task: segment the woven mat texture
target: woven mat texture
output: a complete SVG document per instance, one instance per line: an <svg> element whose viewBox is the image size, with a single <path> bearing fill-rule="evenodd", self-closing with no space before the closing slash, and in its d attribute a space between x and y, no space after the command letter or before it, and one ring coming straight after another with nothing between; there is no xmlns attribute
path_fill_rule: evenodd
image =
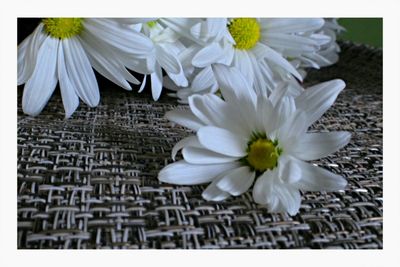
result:
<svg viewBox="0 0 400 267"><path fill-rule="evenodd" d="M149 93L127 92L109 83L100 86L102 96L100 105L96 108L90 108L82 103L72 117L66 121L60 95L56 93L42 113L35 118L24 115L20 106L22 89L19 87L18 112L18 168L17 172L18 192L18 248L31 249L131 249L286 248L341 248L354 249L363 248L378 249L383 247L382 236L383 205L382 200L382 51L342 42L341 60L337 65L310 72L305 85L340 77L346 81L347 86L334 105L312 128L321 131L345 130L352 132L352 140L347 147L326 158L312 162L347 178L349 184L344 191L328 193L320 192L302 192L302 202L300 212L294 216L269 213L267 209L254 203L250 191L239 197L232 197L221 203L207 202L200 197L206 185L190 186L178 186L162 183L157 180L157 172L171 161L170 154L173 144L192 133L181 127L173 127L163 116L165 112L176 107L188 108L182 105L177 105L176 100L164 95L159 102L152 101Z"/></svg>

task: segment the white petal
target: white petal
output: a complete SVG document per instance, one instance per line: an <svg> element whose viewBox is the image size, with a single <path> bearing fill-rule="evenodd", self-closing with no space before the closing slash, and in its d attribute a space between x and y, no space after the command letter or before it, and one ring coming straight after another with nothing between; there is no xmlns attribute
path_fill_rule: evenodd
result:
<svg viewBox="0 0 400 267"><path fill-rule="evenodd" d="M198 138L200 143L206 148L215 152L234 157L242 157L246 155L247 140L240 136L221 128L216 127L212 126L207 126L199 129L197 133Z"/></svg>
<svg viewBox="0 0 400 267"><path fill-rule="evenodd" d="M84 29L93 33L93 35L117 49L128 54L140 56L143 56L151 53L154 48L153 42L149 38L143 34L138 32L133 31L117 22L106 20L99 18L95 19L91 18L92 19L84 19Z"/></svg>
<svg viewBox="0 0 400 267"><path fill-rule="evenodd" d="M28 65L27 67L28 62L26 60L27 48L30 42L30 36L27 37L27 38L23 40L23 42L18 45L18 54L17 58L18 72L18 78L17 85L19 85L23 84L28 80L31 73L27 72ZM33 72L33 67L32 70Z"/></svg>
<svg viewBox="0 0 400 267"><path fill-rule="evenodd" d="M271 18L269 19L261 19L261 23L267 27L265 27L268 32L287 33L294 33L311 31L319 29L324 25L324 20L320 18Z"/></svg>
<svg viewBox="0 0 400 267"><path fill-rule="evenodd" d="M194 69L194 67L192 64L192 60L193 58L202 47L194 44L186 48L182 51L179 54L179 59L181 63L182 67L186 74L188 73L192 73Z"/></svg>
<svg viewBox="0 0 400 267"><path fill-rule="evenodd" d="M176 92L176 91L180 90L182 86L180 86L176 83L174 78L170 77L170 74L166 73L169 75L163 77L163 86L168 89Z"/></svg>
<svg viewBox="0 0 400 267"><path fill-rule="evenodd" d="M330 36L325 34L316 33L314 33L310 35L310 39L311 37L319 46L328 45L336 40L336 35Z"/></svg>
<svg viewBox="0 0 400 267"><path fill-rule="evenodd" d="M100 98L99 90L95 76L92 68L88 58L79 41L75 38L72 38L63 40L64 56L65 56L67 72L69 75L70 80L76 90L76 92L81 99L92 108L98 105Z"/></svg>
<svg viewBox="0 0 400 267"><path fill-rule="evenodd" d="M79 99L75 88L71 82L66 69L63 46L63 42L59 42L57 61L57 67L59 84L61 92L62 98L63 103L66 115L66 118L69 118L77 108L79 104Z"/></svg>
<svg viewBox="0 0 400 267"><path fill-rule="evenodd" d="M201 95L201 96L214 94L214 93L216 90L216 88L212 87L207 89L201 90L190 87L182 90L179 90L176 95L180 98L179 102L187 104L189 103L189 97L196 95Z"/></svg>
<svg viewBox="0 0 400 267"><path fill-rule="evenodd" d="M257 118L256 113L257 97L254 90L252 88L247 82L242 73L236 67L229 67L215 63L213 66L214 73L225 100L232 107L229 111L229 115L235 118L235 125L242 127L241 131L234 131L237 133L244 132L247 137L257 126ZM235 109L236 106L241 106L241 109Z"/></svg>
<svg viewBox="0 0 400 267"><path fill-rule="evenodd" d="M159 98L161 94L162 88L162 82L163 80L161 67L156 65L155 72L151 74L151 80L152 94L153 100L157 101Z"/></svg>
<svg viewBox="0 0 400 267"><path fill-rule="evenodd" d="M305 111L307 116L306 124L310 125L320 118L334 103L338 95L344 88L346 84L341 80L337 79L331 81L325 82L311 87L304 91L301 95L296 98L296 107Z"/></svg>
<svg viewBox="0 0 400 267"><path fill-rule="evenodd" d="M169 120L192 130L197 131L200 127L204 126L204 122L203 124L196 116L194 116L192 112L187 110L182 110L174 109L176 110L168 111L165 116L168 120Z"/></svg>
<svg viewBox="0 0 400 267"><path fill-rule="evenodd" d="M302 175L301 168L295 163L298 161L293 160L293 158L287 155L284 154L279 157L278 168L280 179L283 183L285 183L289 184L297 182L301 179Z"/></svg>
<svg viewBox="0 0 400 267"><path fill-rule="evenodd" d="M221 190L216 186L214 182L213 182L203 191L202 196L205 199L209 201L220 201L224 200L230 196L230 194Z"/></svg>
<svg viewBox="0 0 400 267"><path fill-rule="evenodd" d="M287 152L301 160L314 160L322 158L327 156L337 151L349 143L351 136L350 132L331 132L329 133L307 133L302 136L294 141L291 145L287 147Z"/></svg>
<svg viewBox="0 0 400 267"><path fill-rule="evenodd" d="M216 40L219 40L219 37L222 37L223 33L225 32L227 23L227 19L225 18L207 18L206 20L207 26L207 30L210 35L216 38Z"/></svg>
<svg viewBox="0 0 400 267"><path fill-rule="evenodd" d="M290 35L279 33L270 33L265 38L265 43L269 46L273 48L281 49L285 50L291 50L291 53L296 52L299 54L305 53L309 53L317 51L319 47L317 42L310 38L300 36L296 35Z"/></svg>
<svg viewBox="0 0 400 267"><path fill-rule="evenodd" d="M227 20L226 18L207 18L206 20L195 24L195 25L190 28L190 32L192 36L196 39L197 39L201 40L205 42L210 41L210 39L217 40L221 37L223 32L226 28Z"/></svg>
<svg viewBox="0 0 400 267"><path fill-rule="evenodd" d="M166 45L167 50L177 55L176 51L180 50L180 43L178 40L181 36L169 28L164 28L160 25L162 24L157 23L156 26L151 29L150 30L150 37L153 41L155 43Z"/></svg>
<svg viewBox="0 0 400 267"><path fill-rule="evenodd" d="M202 49L194 56L192 60L192 64L196 67L203 68L209 66L214 63L217 63L224 55L224 53L222 47L217 43L211 43L211 44L207 46Z"/></svg>
<svg viewBox="0 0 400 267"><path fill-rule="evenodd" d="M269 196L268 203L268 208L270 212L282 213L286 213L286 209L282 204L280 201L280 200L276 194L271 194L273 195Z"/></svg>
<svg viewBox="0 0 400 267"><path fill-rule="evenodd" d="M191 110L196 117L206 124L215 125L215 117L221 116L219 115L224 112L227 105L224 101L219 98L219 97L212 94L206 95L194 95L189 97L188 102Z"/></svg>
<svg viewBox="0 0 400 267"><path fill-rule="evenodd" d="M237 99L241 99L245 98L249 99L255 105L257 98L251 85L245 78L237 68L232 67L228 67L224 65L218 64L214 64L213 67L214 74L217 81L224 97L228 101L236 101Z"/></svg>
<svg viewBox="0 0 400 267"><path fill-rule="evenodd" d="M171 85L169 85L165 84L165 80L166 81L168 81L176 86L176 88L180 89L180 87L187 87L189 83L183 71L183 69L181 72L177 74L173 74L167 71L166 72L168 76L164 76L163 79L163 86L166 88L171 89L171 87L169 88L167 87ZM166 77L169 77L169 79L167 80ZM172 89L173 91L173 88Z"/></svg>
<svg viewBox="0 0 400 267"><path fill-rule="evenodd" d="M267 61L258 61L259 63L260 71L265 79L266 86L269 91L268 92L275 89L276 87L275 77L273 76L276 76L275 72L272 68L275 66L272 64L271 63L271 67Z"/></svg>
<svg viewBox="0 0 400 267"><path fill-rule="evenodd" d="M320 167L315 166L300 160L293 159L296 163L301 169L302 173L302 177L300 181L297 182L293 185L301 190L318 191L331 191L342 190L347 186L347 182L342 176L335 174Z"/></svg>
<svg viewBox="0 0 400 267"><path fill-rule="evenodd" d="M125 24L133 24L146 23L148 22L157 20L157 18L113 18L110 20L114 20L120 23Z"/></svg>
<svg viewBox="0 0 400 267"><path fill-rule="evenodd" d="M283 125L277 129L277 132L276 137L281 143L285 151L287 148L288 144L292 144L292 140L297 138L305 133L308 127L306 123L306 118L307 118L305 114L302 110L297 110L285 121L283 121Z"/></svg>
<svg viewBox="0 0 400 267"><path fill-rule="evenodd" d="M222 49L223 47L223 52L224 56L223 57L218 63L230 66L232 63L235 52L235 50L233 46L232 42L226 41L223 43ZM231 38L230 34L229 37Z"/></svg>
<svg viewBox="0 0 400 267"><path fill-rule="evenodd" d="M153 56L147 56L145 59L146 68L149 72L149 74L153 74L151 73L155 72L155 69L158 64L157 60L156 59L157 54L153 55L155 56L151 55ZM134 68L133 70L135 70Z"/></svg>
<svg viewBox="0 0 400 267"><path fill-rule="evenodd" d="M296 79L293 78L286 82L288 89L287 94L295 98L296 99L300 94L304 92L305 89L302 87Z"/></svg>
<svg viewBox="0 0 400 267"><path fill-rule="evenodd" d="M263 205L267 204L271 201L270 199L273 194L272 193L272 189L273 183L277 177L277 171L276 169L272 171L266 171L259 177L257 179L253 187L253 198L255 202Z"/></svg>
<svg viewBox="0 0 400 267"><path fill-rule="evenodd" d="M192 89L193 88L202 90L205 89L212 87L216 82L212 69L210 66L208 66L200 71L194 78L191 84Z"/></svg>
<svg viewBox="0 0 400 267"><path fill-rule="evenodd" d="M188 163L199 164L216 164L230 162L234 161L239 159L239 157L231 157L220 154L203 148L186 146L182 149L182 154L184 158Z"/></svg>
<svg viewBox="0 0 400 267"><path fill-rule="evenodd" d="M281 81L283 82L279 83L277 87L273 90L269 96L270 101L271 101L274 106L278 105L281 100L288 94L289 86L289 81Z"/></svg>
<svg viewBox="0 0 400 267"><path fill-rule="evenodd" d="M247 51L243 51L241 50L235 49L234 59L232 65L238 69L243 75L243 76L253 88L254 79L254 76L252 64L251 59L250 59Z"/></svg>
<svg viewBox="0 0 400 267"><path fill-rule="evenodd" d="M124 88L128 90L132 89L127 80L135 84L141 84L138 80L128 72L123 64L117 60L117 56L113 52L113 51L106 46L102 45L94 40L88 35L84 35L85 38L80 38L81 43L86 52L91 63L96 70L102 75L113 82Z"/></svg>
<svg viewBox="0 0 400 267"><path fill-rule="evenodd" d="M275 113L273 106L271 102L268 98L264 96L265 97L260 97L258 98L257 107L258 112L256 113L257 119L257 123L260 127L261 128L256 130L260 131L264 131L263 130L267 133L271 132L275 129L273 123L275 123L276 116Z"/></svg>
<svg viewBox="0 0 400 267"><path fill-rule="evenodd" d="M296 110L295 101L293 97L288 96L284 96L276 105L274 109L275 113L274 112L276 122L276 126L280 126L286 123L289 118L294 114Z"/></svg>
<svg viewBox="0 0 400 267"><path fill-rule="evenodd" d="M267 94L267 83L265 82L265 78L262 72L260 64L258 58L255 57L253 53L248 53L249 58L251 62L251 66L253 71L253 85L255 92L259 95Z"/></svg>
<svg viewBox="0 0 400 267"><path fill-rule="evenodd" d="M38 52L43 43L46 39L47 35L43 33L43 23L40 23L33 33L26 38L18 47L18 79L17 84L19 85L25 83L31 76L35 68L35 65L37 61Z"/></svg>
<svg viewBox="0 0 400 267"><path fill-rule="evenodd" d="M238 163L234 162L221 164L212 164L206 165L190 164L183 160L168 165L161 170L158 175L158 179L163 182L181 185L190 185L206 183L211 181L217 176L221 173L227 170L233 169L237 167Z"/></svg>
<svg viewBox="0 0 400 267"><path fill-rule="evenodd" d="M229 193L232 195L237 196L245 192L250 188L253 183L255 176L255 172L251 171L248 166L243 166L236 169L226 173L216 184L219 189Z"/></svg>
<svg viewBox="0 0 400 267"><path fill-rule="evenodd" d="M138 91L140 93L144 90L146 83L147 79L147 75L144 75L143 78L142 83Z"/></svg>
<svg viewBox="0 0 400 267"><path fill-rule="evenodd" d="M118 53L118 58L122 63L125 66L129 69L141 74L146 74L146 75L150 74L154 72L154 68L156 63L155 54L151 54L146 56L145 58L131 57L117 51L114 51Z"/></svg>
<svg viewBox="0 0 400 267"><path fill-rule="evenodd" d="M165 48L162 44L159 44L155 46L156 50L157 61L161 66L163 68L168 72L175 74L181 73L182 69L182 68L177 56L175 56Z"/></svg>
<svg viewBox="0 0 400 267"><path fill-rule="evenodd" d="M187 146L196 147L202 147L200 143L198 141L197 136L189 136L179 141L179 142L175 144L172 150L171 155L172 158L175 162L175 158L178 151L183 148Z"/></svg>
<svg viewBox="0 0 400 267"><path fill-rule="evenodd" d="M299 210L301 202L301 198L299 190L295 188L290 186L286 186L282 184L274 184L274 193L278 198L285 210L280 210L276 209L270 211L275 212L283 212L285 211L289 213L289 215L295 215Z"/></svg>
<svg viewBox="0 0 400 267"><path fill-rule="evenodd" d="M240 120L241 115L237 112L236 108L229 105L219 97L213 94L206 94L204 95L193 95L188 98L188 102L191 110L195 116L205 124L207 125L211 125L227 129L235 133L244 137L248 137L248 133L244 129L243 124L240 123L241 119Z"/></svg>
<svg viewBox="0 0 400 267"><path fill-rule="evenodd" d="M292 127L298 125L292 125L293 122L296 122L297 117L294 116L295 112L300 113L300 110L296 111L296 107L295 106L293 97L289 96L284 96L276 105L271 112L269 116L265 118L264 125L264 129L268 134L269 132L270 138L274 139L279 136L279 140L283 139L286 141L292 136L293 132L287 132L292 129ZM301 121L297 121L297 123L301 123Z"/></svg>
<svg viewBox="0 0 400 267"><path fill-rule="evenodd" d="M260 59L265 57L266 53L268 53L268 49L266 49L267 46L259 42L256 43L256 44L251 50L256 59Z"/></svg>
<svg viewBox="0 0 400 267"><path fill-rule="evenodd" d="M264 58L270 62L271 62L279 66L284 70L289 73L293 74L297 79L302 80L302 76L298 72L284 57L277 52L269 47L264 45L265 55L264 53Z"/></svg>
<svg viewBox="0 0 400 267"><path fill-rule="evenodd" d="M22 105L24 113L34 116L38 115L42 110L50 98L57 84L56 70L57 64L57 59L58 39L47 37L40 48L37 57L35 68L30 78L25 85L23 94Z"/></svg>
<svg viewBox="0 0 400 267"><path fill-rule="evenodd" d="M180 35L187 38L192 41L198 43L205 44L203 43L205 42L200 39L196 38L190 33L190 29L196 24L202 21L202 19L198 18L161 18L159 21L160 23L176 32Z"/></svg>

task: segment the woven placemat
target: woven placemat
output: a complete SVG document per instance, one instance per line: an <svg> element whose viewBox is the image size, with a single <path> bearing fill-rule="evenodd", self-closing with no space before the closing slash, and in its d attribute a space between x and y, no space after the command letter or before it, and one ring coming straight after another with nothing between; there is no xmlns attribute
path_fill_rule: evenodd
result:
<svg viewBox="0 0 400 267"><path fill-rule="evenodd" d="M303 192L300 213L294 216L269 213L267 209L254 203L250 192L238 197L232 197L221 203L207 202L200 197L205 185L191 186L178 186L161 183L157 180L157 172L171 161L170 154L173 144L192 133L181 127L173 127L162 115L177 106L175 99L164 96L157 102L152 101L150 95L124 91L108 83L101 87L101 104L96 108L89 108L82 103L71 119L65 120L60 94L56 94L42 113L35 118L24 115L20 107L22 90L19 90L18 131L18 248L90 249L97 248L180 248L185 249L204 248L382 248L382 218L383 214L382 191L382 51L342 42L343 51L338 65L310 72L306 83L311 84L320 81L341 77L349 84L332 108L312 127L321 131L345 130L353 133L349 146L328 157L313 163L346 177L349 183L346 190L332 193L314 192Z"/></svg>

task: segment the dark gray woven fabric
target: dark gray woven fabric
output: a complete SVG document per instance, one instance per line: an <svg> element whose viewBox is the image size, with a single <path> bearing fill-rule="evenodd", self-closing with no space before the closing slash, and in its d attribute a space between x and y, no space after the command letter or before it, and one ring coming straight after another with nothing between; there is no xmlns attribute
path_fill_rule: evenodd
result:
<svg viewBox="0 0 400 267"><path fill-rule="evenodd" d="M102 97L101 104L92 110L82 103L71 119L65 120L60 95L55 95L40 116L34 118L23 115L19 105L18 127L18 248L77 248L81 249L98 248L319 248L382 248L382 217L383 213L382 192L382 56L381 51L344 43L340 64L309 73L307 84L340 77L347 81L348 87L340 96L334 106L312 128L321 131L347 130L353 133L352 141L347 147L332 155L314 163L336 173L343 175L349 182L346 190L332 193L314 192L303 192L300 213L294 216L268 213L267 209L254 203L250 192L219 203L207 202L200 197L205 186L178 186L161 183L157 180L157 172L171 161L170 153L174 143L191 133L181 127L172 127L163 117L165 112L177 106L175 99L164 96L159 102L153 102L148 94L139 94L111 86L101 89Z"/></svg>

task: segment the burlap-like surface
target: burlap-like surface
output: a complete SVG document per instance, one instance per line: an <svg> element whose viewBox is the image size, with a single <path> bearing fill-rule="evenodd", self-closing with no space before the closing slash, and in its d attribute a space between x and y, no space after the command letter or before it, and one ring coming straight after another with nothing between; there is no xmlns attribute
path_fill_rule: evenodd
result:
<svg viewBox="0 0 400 267"><path fill-rule="evenodd" d="M310 72L306 85L335 78L343 78L348 85L335 104L312 128L322 131L346 130L352 132L352 140L347 147L328 157L314 163L347 178L349 183L346 190L332 193L314 192L303 192L300 212L295 216L268 213L267 209L254 203L250 192L219 203L207 202L200 197L205 186L178 186L161 183L157 180L157 172L171 161L170 152L176 142L192 133L180 127L173 127L163 117L165 112L177 106L175 99L163 96L159 102L152 101L150 95L124 91L112 85L101 86L101 104L92 110L82 103L71 119L65 120L60 94L56 94L38 117L28 117L22 113L19 98L18 129L18 248L25 248L83 249L94 248L373 248L382 248L382 217L383 213L382 192L382 51L343 43L343 50L340 62L334 66Z"/></svg>

